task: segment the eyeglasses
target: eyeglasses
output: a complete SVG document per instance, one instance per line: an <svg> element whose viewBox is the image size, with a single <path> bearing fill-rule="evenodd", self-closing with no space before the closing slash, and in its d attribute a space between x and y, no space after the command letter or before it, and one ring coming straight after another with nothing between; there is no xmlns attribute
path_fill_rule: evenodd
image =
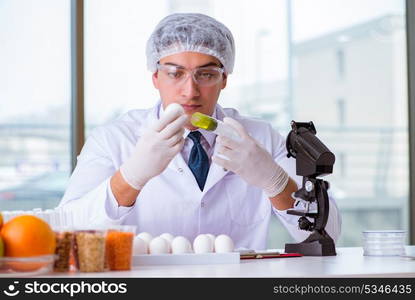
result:
<svg viewBox="0 0 415 300"><path fill-rule="evenodd" d="M184 82L191 76L196 84L200 86L211 86L217 83L221 80L224 69L219 67L202 67L189 70L182 67L172 65L168 65L157 63L157 69L166 75L168 82L172 84L180 84Z"/></svg>

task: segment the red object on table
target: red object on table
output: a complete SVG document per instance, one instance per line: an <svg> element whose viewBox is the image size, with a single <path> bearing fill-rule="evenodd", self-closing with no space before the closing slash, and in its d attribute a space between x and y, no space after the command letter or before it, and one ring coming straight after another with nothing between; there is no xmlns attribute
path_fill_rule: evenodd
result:
<svg viewBox="0 0 415 300"><path fill-rule="evenodd" d="M303 255L299 253L249 253L247 254L242 254L240 255L240 259L256 259L273 258L277 258L296 257L302 257Z"/></svg>

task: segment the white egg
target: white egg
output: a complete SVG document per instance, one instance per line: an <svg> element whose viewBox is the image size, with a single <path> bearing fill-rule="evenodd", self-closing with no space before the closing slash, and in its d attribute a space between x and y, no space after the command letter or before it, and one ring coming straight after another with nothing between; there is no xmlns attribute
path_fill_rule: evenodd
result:
<svg viewBox="0 0 415 300"><path fill-rule="evenodd" d="M137 236L142 239L146 241L148 245L150 243L153 238L153 237L150 233L144 232L142 232L137 235Z"/></svg>
<svg viewBox="0 0 415 300"><path fill-rule="evenodd" d="M133 255L135 255L148 254L148 243L143 239L137 236L136 236L133 241Z"/></svg>
<svg viewBox="0 0 415 300"><path fill-rule="evenodd" d="M185 237L181 236L178 236L174 238L171 244L172 253L175 254L190 253L192 252L192 248L190 243Z"/></svg>
<svg viewBox="0 0 415 300"><path fill-rule="evenodd" d="M161 237L165 239L168 243L169 247L169 253L171 253L172 252L171 243L174 238L174 236L169 233L164 233L159 236L160 237Z"/></svg>
<svg viewBox="0 0 415 300"><path fill-rule="evenodd" d="M159 236L165 239L171 244L174 238L174 236L172 234L168 233L164 233Z"/></svg>
<svg viewBox="0 0 415 300"><path fill-rule="evenodd" d="M218 236L217 236L215 240L215 252L218 253L222 253L233 252L234 248L234 244L232 240L228 235L222 234Z"/></svg>
<svg viewBox="0 0 415 300"><path fill-rule="evenodd" d="M213 245L214 247L215 240L215 235L208 233L209 234L205 234L211 239ZM215 250L213 246L213 251L212 249L213 253Z"/></svg>
<svg viewBox="0 0 415 300"><path fill-rule="evenodd" d="M193 243L193 248L195 253L208 253L213 252L213 244L210 238L205 234L199 234L195 239Z"/></svg>
<svg viewBox="0 0 415 300"><path fill-rule="evenodd" d="M152 239L149 245L149 250L150 254L160 254L169 253L169 245L168 241L161 237L154 237L156 238Z"/></svg>

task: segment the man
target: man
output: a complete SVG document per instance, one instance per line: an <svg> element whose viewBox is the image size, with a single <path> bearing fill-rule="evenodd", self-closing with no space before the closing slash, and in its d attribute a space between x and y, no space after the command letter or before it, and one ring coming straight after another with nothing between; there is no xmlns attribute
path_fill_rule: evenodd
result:
<svg viewBox="0 0 415 300"><path fill-rule="evenodd" d="M200 233L227 234L234 240L236 247L265 249L269 223L272 213L277 216L295 239L301 242L309 233L298 229L298 217L286 214L287 209L292 208L295 200L291 196L301 183L301 178L295 175L295 159L287 158L284 138L267 123L243 117L235 109L225 109L217 104L221 90L226 87L228 76L233 70L235 54L233 35L223 24L210 17L200 14L174 14L162 19L147 42L147 61L154 85L160 94L161 102L150 110L133 110L110 124L96 128L85 144L60 206L74 211L78 225L132 224L138 226L138 232L148 232L154 236L167 232L176 235L183 235L191 241ZM238 132L241 140L237 141L195 128L190 123L189 116L195 112L200 112L222 120ZM336 241L340 232L340 219L335 203L331 198L327 231ZM178 103L185 109L185 115L173 117L163 113L170 103Z"/></svg>

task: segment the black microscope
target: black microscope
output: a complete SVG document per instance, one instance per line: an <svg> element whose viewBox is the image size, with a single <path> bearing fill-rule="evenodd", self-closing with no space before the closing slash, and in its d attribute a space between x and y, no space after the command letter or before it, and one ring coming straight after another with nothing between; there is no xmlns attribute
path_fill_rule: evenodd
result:
<svg viewBox="0 0 415 300"><path fill-rule="evenodd" d="M287 136L286 145L288 156L296 158L296 174L303 177L302 187L298 191L294 193L294 198L298 199L305 202L305 210L287 210L288 214L300 216L298 223L300 229L311 231L310 237L299 243L295 243L285 244L285 253L298 253L308 256L332 256L336 255L336 251L334 241L325 230L326 225L329 213L329 200L327 192L329 188L329 183L316 177L326 175L332 173L335 160L335 156L316 136L316 131L313 122L298 122L292 121L291 124L292 129ZM317 204L317 212L309 212L309 205L314 202Z"/></svg>

